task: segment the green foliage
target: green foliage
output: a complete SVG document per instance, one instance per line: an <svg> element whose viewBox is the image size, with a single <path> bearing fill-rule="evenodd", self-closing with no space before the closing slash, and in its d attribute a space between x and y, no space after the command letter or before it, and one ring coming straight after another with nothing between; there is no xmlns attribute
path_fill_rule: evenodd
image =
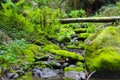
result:
<svg viewBox="0 0 120 80"><path fill-rule="evenodd" d="M62 43L69 42L71 41L71 37L70 39L71 35L74 35L75 33L72 27L69 26L71 25L65 24L67 25L63 25L60 29L58 34L57 32L57 40L60 42L64 42Z"/></svg>
<svg viewBox="0 0 120 80"><path fill-rule="evenodd" d="M118 6L112 5L104 6L99 10L99 14L97 15L96 13L96 16L101 16L99 17L108 16L119 16L120 12L119 9L120 11L119 5L118 4L120 3L117 3Z"/></svg>
<svg viewBox="0 0 120 80"><path fill-rule="evenodd" d="M52 35L58 32L59 32L59 28L61 25L59 23L57 17L58 19L61 15L59 10L58 9L54 10L48 7L43 7L45 8L37 9L36 9L29 14L31 20L30 20L34 25L35 23L35 30L42 31L43 31L48 34L51 35L52 33Z"/></svg>
<svg viewBox="0 0 120 80"><path fill-rule="evenodd" d="M33 80L32 73L33 72L27 72L26 74L19 79L16 80L22 80L20 79L25 80Z"/></svg>
<svg viewBox="0 0 120 80"><path fill-rule="evenodd" d="M37 42L44 41L41 39L45 39L45 35L46 36L51 37L49 38L53 37L57 39L59 42L61 39L61 35L63 39L64 38L69 38L72 33L73 35L74 31L71 29L66 28L59 23L58 18L60 18L64 17L64 13L60 13L62 12L58 9L52 9L48 7L43 7L39 8L38 6L32 5L34 4L30 1L26 2L23 0L20 1L20 2L13 4L12 2L8 2L4 4L3 3L3 8L0 12L0 19L1 17L0 25L0 29L13 39L19 39L24 38L28 40L31 40ZM44 37L44 38L41 38L41 36Z"/></svg>
<svg viewBox="0 0 120 80"><path fill-rule="evenodd" d="M72 10L69 15L70 17L75 18L82 17L86 17L86 13L85 10L81 9L79 10Z"/></svg>
<svg viewBox="0 0 120 80"><path fill-rule="evenodd" d="M5 68L9 68L10 70L11 67L15 68L16 66L20 66L26 69L30 66L30 63L31 65L34 61L34 56L35 54L39 54L40 53L39 50L39 46L31 44L26 44L25 40L16 40L8 44L5 43L1 44L0 45L0 60L1 62L0 63L1 67Z"/></svg>
<svg viewBox="0 0 120 80"><path fill-rule="evenodd" d="M20 39L18 38L28 37L27 34L33 32L34 30L33 25L24 17L20 14L18 13L17 12L14 8L13 10L9 3L5 3L7 4L3 4L3 8L0 12L0 19L1 17L0 25L0 29L1 29L11 37L14 39L16 38Z"/></svg>

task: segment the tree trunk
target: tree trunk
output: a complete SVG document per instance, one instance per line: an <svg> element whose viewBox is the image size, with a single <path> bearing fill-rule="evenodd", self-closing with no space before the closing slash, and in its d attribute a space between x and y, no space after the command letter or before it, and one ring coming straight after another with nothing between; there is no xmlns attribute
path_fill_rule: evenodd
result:
<svg viewBox="0 0 120 80"><path fill-rule="evenodd" d="M84 18L73 18L59 19L59 21L63 24L71 23L75 23L88 22L96 22L100 23L113 22L120 20L120 16L116 17L94 17L90 18L92 17Z"/></svg>

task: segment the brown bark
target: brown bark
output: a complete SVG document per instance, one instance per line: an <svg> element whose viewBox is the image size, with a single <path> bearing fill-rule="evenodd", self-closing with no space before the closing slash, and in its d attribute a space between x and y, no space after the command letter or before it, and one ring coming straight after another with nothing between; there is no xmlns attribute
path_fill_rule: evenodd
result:
<svg viewBox="0 0 120 80"><path fill-rule="evenodd" d="M73 18L59 19L59 20L62 24L71 23L75 23L88 22L97 22L102 23L100 22L104 23L109 22L114 22L120 20L120 16L116 17L94 17L90 18L92 17L84 18Z"/></svg>

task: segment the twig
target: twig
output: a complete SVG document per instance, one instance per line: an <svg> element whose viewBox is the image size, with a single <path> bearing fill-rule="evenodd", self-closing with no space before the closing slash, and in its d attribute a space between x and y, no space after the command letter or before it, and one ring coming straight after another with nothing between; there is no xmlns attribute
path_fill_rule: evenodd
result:
<svg viewBox="0 0 120 80"><path fill-rule="evenodd" d="M86 80L89 80L91 76L95 73L96 73L96 69L95 71L91 72L87 78Z"/></svg>

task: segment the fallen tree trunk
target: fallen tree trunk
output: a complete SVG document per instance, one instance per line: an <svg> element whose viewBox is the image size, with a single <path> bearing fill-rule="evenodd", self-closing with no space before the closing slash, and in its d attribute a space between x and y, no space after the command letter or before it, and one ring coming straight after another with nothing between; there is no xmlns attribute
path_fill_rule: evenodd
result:
<svg viewBox="0 0 120 80"><path fill-rule="evenodd" d="M87 22L99 22L100 24L100 22L104 23L109 22L114 22L120 20L120 16L116 17L95 17L81 18L73 18L59 19L59 20L62 24L73 23Z"/></svg>

